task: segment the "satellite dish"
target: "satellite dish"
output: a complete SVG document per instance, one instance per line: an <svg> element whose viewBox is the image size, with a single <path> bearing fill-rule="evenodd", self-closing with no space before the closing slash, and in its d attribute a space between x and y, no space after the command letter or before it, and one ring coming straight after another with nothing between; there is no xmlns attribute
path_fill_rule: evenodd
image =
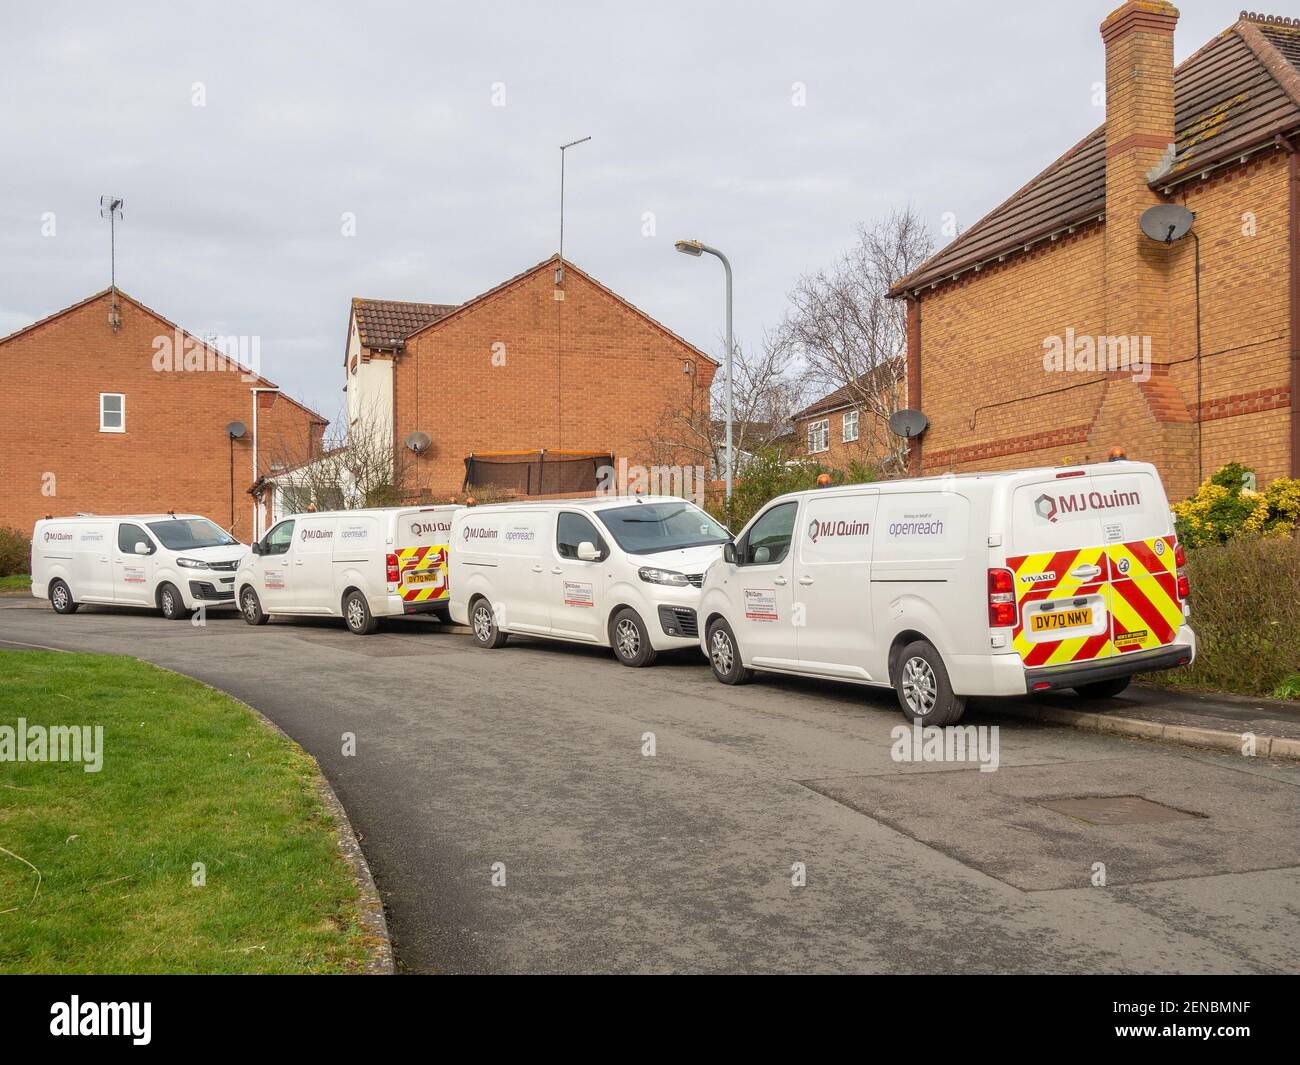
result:
<svg viewBox="0 0 1300 1065"><path fill-rule="evenodd" d="M918 437L925 432L928 427L928 419L920 410L903 409L893 413L889 419L889 426L892 432L899 436L906 438Z"/></svg>
<svg viewBox="0 0 1300 1065"><path fill-rule="evenodd" d="M1140 225L1144 234L1151 239L1168 244L1185 236L1191 229L1195 216L1192 211L1179 204L1157 204L1144 211L1140 219Z"/></svg>
<svg viewBox="0 0 1300 1065"><path fill-rule="evenodd" d="M431 444L431 439L428 434L420 431L412 431L406 435L404 442L406 447L417 455L427 451Z"/></svg>
<svg viewBox="0 0 1300 1065"><path fill-rule="evenodd" d="M232 440L241 438L246 434L247 429L244 423L240 421L233 421L227 424L226 429L227 434Z"/></svg>

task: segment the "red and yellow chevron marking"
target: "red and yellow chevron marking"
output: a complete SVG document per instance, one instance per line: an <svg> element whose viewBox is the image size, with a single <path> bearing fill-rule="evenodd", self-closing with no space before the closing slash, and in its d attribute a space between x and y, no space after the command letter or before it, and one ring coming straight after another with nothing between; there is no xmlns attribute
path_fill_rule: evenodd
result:
<svg viewBox="0 0 1300 1065"><path fill-rule="evenodd" d="M448 545L435 545L422 547L400 548L396 551L401 577L399 591L403 600L409 602L423 602L445 598L448 594L447 563ZM409 576L431 574L427 579L418 579L407 585Z"/></svg>
<svg viewBox="0 0 1300 1065"><path fill-rule="evenodd" d="M1117 654L1160 647L1171 642L1183 620L1183 607L1177 597L1177 584L1174 536L1110 545L1112 640Z"/></svg>
<svg viewBox="0 0 1300 1065"><path fill-rule="evenodd" d="M1026 607L1037 601L1098 595L1102 597L1102 609L1109 613L1107 586L1111 570L1106 547L1094 547L1032 554L1008 559L1007 566L1014 574L1019 618L1013 632L1013 645L1027 667L1045 666L1109 657L1115 653L1110 638L1110 619L1106 617L1104 631L1095 635L1076 636L1063 639L1033 639L1024 627ZM1086 567L1094 568L1096 573L1085 578L1075 577L1072 571Z"/></svg>

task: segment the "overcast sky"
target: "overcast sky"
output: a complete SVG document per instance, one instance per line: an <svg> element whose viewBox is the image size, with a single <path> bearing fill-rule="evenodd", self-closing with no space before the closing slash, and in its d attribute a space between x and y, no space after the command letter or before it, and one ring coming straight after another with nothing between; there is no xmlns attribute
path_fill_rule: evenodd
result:
<svg viewBox="0 0 1300 1065"><path fill-rule="evenodd" d="M192 332L261 336L263 373L329 417L339 414L346 325L351 296L461 303L558 249L559 144L590 134L594 140L569 152L566 254L571 260L706 351L719 353L722 322L722 268L673 253L674 239L695 236L728 252L736 270L736 336L751 344L780 319L788 289L799 274L827 264L854 240L855 226L911 202L938 234L947 211L966 228L1102 121L1092 87L1105 76L1098 24L1116 3L1081 0L1024 3L612 2L243 3L6 3L0 19L0 248L0 336L108 286L108 231L97 210L102 192L125 198L117 242L119 287ZM1185 2L1175 42L1180 60L1235 20L1239 2ZM355 214L356 236L342 236L344 212ZM56 236L41 236L45 212L55 215ZM643 236L645 212L653 212L655 236Z"/></svg>

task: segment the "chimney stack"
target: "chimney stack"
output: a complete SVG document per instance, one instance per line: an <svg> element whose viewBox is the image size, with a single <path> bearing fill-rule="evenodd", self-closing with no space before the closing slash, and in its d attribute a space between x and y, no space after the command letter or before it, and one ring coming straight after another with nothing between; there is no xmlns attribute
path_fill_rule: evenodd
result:
<svg viewBox="0 0 1300 1065"><path fill-rule="evenodd" d="M1101 34L1105 47L1106 91L1105 143L1106 147L1106 333L1115 336L1149 335L1155 362L1169 361L1166 321L1166 283L1169 266L1168 250L1143 236L1138 221L1144 209L1160 201L1149 185L1149 175L1160 165L1175 137L1173 34L1180 12L1166 0L1129 0L1102 21Z"/></svg>

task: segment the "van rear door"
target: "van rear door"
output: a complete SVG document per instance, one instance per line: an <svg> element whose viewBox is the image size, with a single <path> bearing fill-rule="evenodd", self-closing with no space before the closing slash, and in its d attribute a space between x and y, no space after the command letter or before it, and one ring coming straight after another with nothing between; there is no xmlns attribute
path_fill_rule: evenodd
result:
<svg viewBox="0 0 1300 1065"><path fill-rule="evenodd" d="M428 603L446 599L448 595L448 554L453 511L448 509L419 509L396 515L395 546L400 575L398 593L406 603Z"/></svg>
<svg viewBox="0 0 1300 1065"><path fill-rule="evenodd" d="M1012 539L1006 564L1013 574L1018 609L1012 644L1027 667L1051 666L1109 658L1115 653L1111 638L1110 564L1103 523L1106 508L1099 505L1098 489L1091 476L1066 470L1052 478L1018 486L1012 494Z"/></svg>
<svg viewBox="0 0 1300 1065"><path fill-rule="evenodd" d="M1158 479L1147 471L1126 472L1118 467L1115 473L1096 474L1093 478L1100 500L1125 502L1136 499L1138 503L1103 519L1103 533L1107 543L1111 586L1112 642L1115 655L1160 648L1171 643L1183 621L1183 606L1177 595L1176 548L1166 496Z"/></svg>

